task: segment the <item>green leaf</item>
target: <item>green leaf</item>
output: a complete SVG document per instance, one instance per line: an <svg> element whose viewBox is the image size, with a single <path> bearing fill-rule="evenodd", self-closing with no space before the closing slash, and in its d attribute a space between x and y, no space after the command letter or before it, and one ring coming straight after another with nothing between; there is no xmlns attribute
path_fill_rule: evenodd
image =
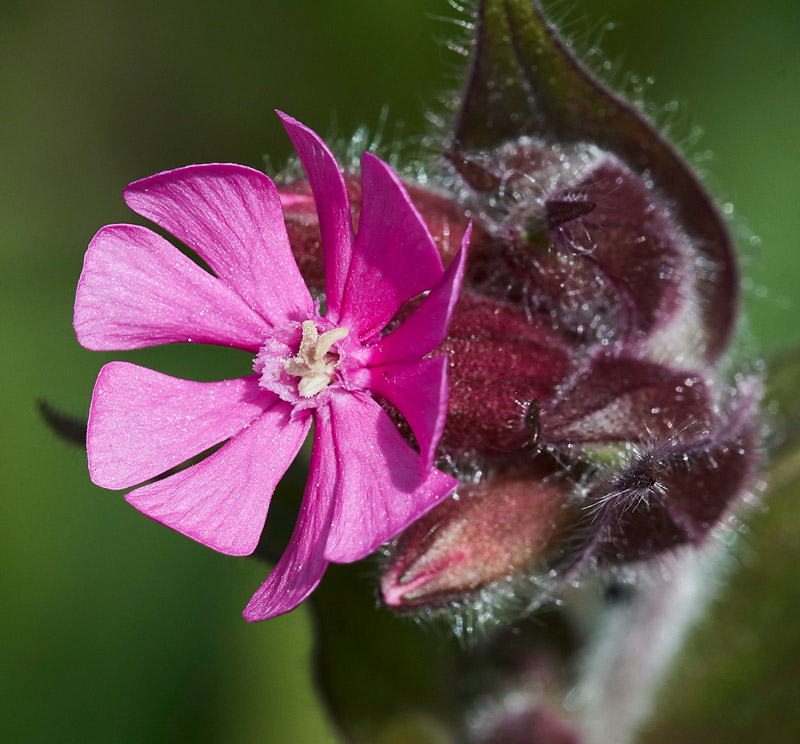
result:
<svg viewBox="0 0 800 744"><path fill-rule="evenodd" d="M649 744L689 744L712 741L716 744L781 744L799 739L800 729L796 713L797 693L797 661L800 657L800 624L796 619L800 596L797 568L800 563L800 375L800 350L776 360L769 368L766 384L767 409L772 408L776 431L772 437L774 450L767 476L768 488L762 509L749 520L749 527L738 541L732 577L713 604L707 617L693 632L665 687L657 715L641 739Z"/></svg>
<svg viewBox="0 0 800 744"><path fill-rule="evenodd" d="M738 273L729 232L718 210L697 177L665 139L641 113L597 80L547 21L539 5L529 0L480 0L477 17L477 36L468 82L454 130L452 149L457 154L494 147L524 135L540 137L548 144L590 142L617 155L635 171L648 176L673 201L677 215L689 235L697 239L698 251L714 270L698 281L709 339L709 357L714 357L728 346L738 307Z"/></svg>

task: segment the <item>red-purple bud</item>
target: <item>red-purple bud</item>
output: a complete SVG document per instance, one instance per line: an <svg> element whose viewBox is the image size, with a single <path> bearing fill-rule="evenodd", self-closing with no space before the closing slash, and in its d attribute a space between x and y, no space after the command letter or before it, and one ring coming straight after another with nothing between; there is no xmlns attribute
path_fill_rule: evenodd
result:
<svg viewBox="0 0 800 744"><path fill-rule="evenodd" d="M409 528L395 543L382 587L387 604L400 609L443 603L536 569L552 556L570 556L557 570L643 560L679 544L701 542L750 486L758 453L757 393L736 393L726 402L726 378L717 361L727 348L737 310L737 264L723 220L694 174L640 113L595 82L545 22L536 3L480 3L477 47L452 139L423 184L407 183L409 194L434 237L445 265L450 263L470 222L474 224L463 288L440 352L448 355L449 401L437 462L465 480L458 495ZM305 277L322 290L323 265L318 224L309 188L302 180L289 180L280 193L293 250ZM345 179L356 225L361 201L359 179L351 173ZM579 485L556 462L581 473ZM412 432L396 417L401 430L413 444ZM477 484L469 480L475 472L488 473Z"/></svg>
<svg viewBox="0 0 800 744"><path fill-rule="evenodd" d="M408 528L398 540L383 578L381 587L384 601L393 608L402 610L445 603L510 577L542 567L556 553L568 526L576 521L578 514L570 499L572 484L549 458L541 457L525 468L511 467L507 471L473 485L460 488L457 494Z"/></svg>
<svg viewBox="0 0 800 744"><path fill-rule="evenodd" d="M676 547L687 544L702 545L752 485L759 461L759 422L755 415L760 392L759 385L753 380L744 382L734 407L711 428L683 438L677 436L640 451L629 464L607 480L599 482L587 499L584 524L577 532L582 535L581 546L570 563L581 568L596 565L605 566L645 560Z"/></svg>
<svg viewBox="0 0 800 744"><path fill-rule="evenodd" d="M570 369L569 348L541 323L532 322L522 310L506 303L472 294L465 294L457 306L443 349L450 355L450 394L447 419L442 442L443 449L459 457L470 454L505 452L524 448L536 443L539 425L538 409L541 402L552 398L558 385L565 379Z"/></svg>

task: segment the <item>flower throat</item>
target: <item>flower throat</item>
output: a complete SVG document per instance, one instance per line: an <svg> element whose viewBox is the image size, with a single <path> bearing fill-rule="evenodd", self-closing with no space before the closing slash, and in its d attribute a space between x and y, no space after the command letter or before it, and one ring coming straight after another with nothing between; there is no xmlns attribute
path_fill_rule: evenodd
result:
<svg viewBox="0 0 800 744"><path fill-rule="evenodd" d="M290 375L299 377L298 389L301 397L310 398L316 395L329 385L333 378L334 372L338 364L338 359L331 359L328 353L333 345L347 336L349 332L347 328L335 328L320 335L313 320L307 320L302 323L302 337L300 346L297 356L286 361L283 368Z"/></svg>

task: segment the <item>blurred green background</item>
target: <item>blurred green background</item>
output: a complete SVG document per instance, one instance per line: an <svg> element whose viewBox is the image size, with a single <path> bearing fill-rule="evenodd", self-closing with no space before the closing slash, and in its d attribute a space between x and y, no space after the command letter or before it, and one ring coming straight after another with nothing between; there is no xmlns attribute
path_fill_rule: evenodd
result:
<svg viewBox="0 0 800 744"><path fill-rule="evenodd" d="M0 502L0 729L4 742L330 742L334 740L311 688L309 618L304 610L258 625L247 625L238 614L268 569L257 561L222 557L149 522L114 495L89 484L83 453L59 441L38 422L34 401L42 395L71 413L85 414L97 371L105 361L121 357L180 376L207 380L242 374L249 361L241 354L205 348L163 348L125 354L95 354L79 348L70 327L73 297L87 242L103 224L134 220L120 197L124 184L155 172L189 163L231 161L261 167L266 153L280 166L290 148L272 109L283 109L323 133L349 134L360 124L376 125L382 105L389 104L389 134L400 119L405 137L425 132L424 110L443 92L458 87L459 59L445 44L464 33L445 19L457 16L445 0L199 0L82 0L78 2L3 0L0 4L0 322L2 330L2 498ZM690 151L708 172L708 183L725 203L735 204L734 223L745 252L746 300L753 333L765 353L800 343L794 298L800 285L798 188L800 113L800 5L792 0L702 0L585 0L558 6L575 38L592 46L605 22L617 22L603 37L602 48L620 69L641 75L647 100L661 107L678 100L676 119L681 140L697 121L706 134Z"/></svg>

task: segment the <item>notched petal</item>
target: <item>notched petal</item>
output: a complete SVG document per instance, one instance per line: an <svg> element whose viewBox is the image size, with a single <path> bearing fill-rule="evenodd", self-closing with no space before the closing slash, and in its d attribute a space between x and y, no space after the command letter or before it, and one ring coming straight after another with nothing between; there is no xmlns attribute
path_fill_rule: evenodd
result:
<svg viewBox="0 0 800 744"><path fill-rule="evenodd" d="M155 175L130 184L124 191L126 203L135 211L165 229L192 249L210 266L214 273L272 326L280 326L291 320L301 320L313 311L311 299L292 255L276 188L266 175L251 168L230 164L209 164L184 167Z"/></svg>
<svg viewBox="0 0 800 744"><path fill-rule="evenodd" d="M125 362L111 362L103 367L95 385L89 419L87 441L89 469L93 482L101 487L115 489L127 488L159 475L241 431L274 402L274 396L260 389L256 375L240 379L202 383L176 378Z"/></svg>
<svg viewBox="0 0 800 744"><path fill-rule="evenodd" d="M387 164L366 152L362 158L362 203L356 240L346 285L339 324L349 327L365 339L384 328L404 303L424 291L436 286L443 274L442 260L422 217L410 199L404 185Z"/></svg>
<svg viewBox="0 0 800 744"><path fill-rule="evenodd" d="M420 465L420 457L403 438L389 417L377 403L366 395L349 394L331 396L330 447L336 455L330 458L331 477L336 493L333 521L325 552L326 560L345 563L361 559L395 536L451 493L457 485L455 479L433 468L424 474Z"/></svg>
<svg viewBox="0 0 800 744"><path fill-rule="evenodd" d="M221 448L199 463L166 478L134 490L125 497L128 502L147 516L217 551L232 555L249 555L255 550L263 529L272 495L278 483L297 454L310 428L310 415L300 419L291 417L291 408L283 401L277 401L246 428L242 430Z"/></svg>
<svg viewBox="0 0 800 744"><path fill-rule="evenodd" d="M218 344L256 351L269 327L265 320L247 305L240 296L218 278L210 275L163 238L144 227L131 225L110 225L101 229L89 244L77 290L74 311L74 326L79 342L91 350L126 350L168 343L185 342Z"/></svg>
<svg viewBox="0 0 800 744"><path fill-rule="evenodd" d="M446 369L448 361L445 355L415 362L370 368L370 390L379 397L385 399L401 413L411 427L420 449L421 461L421 472L426 472L433 466L435 455L445 424L449 388Z"/></svg>
<svg viewBox="0 0 800 744"><path fill-rule="evenodd" d="M291 117L279 112L280 117L306 172L315 203L321 248L324 256L324 277L327 301L327 317L333 323L338 323L346 290L354 248L354 240L348 196L344 177L335 158L329 148L315 132ZM308 204L296 199L288 205L301 214L307 211Z"/></svg>
<svg viewBox="0 0 800 744"><path fill-rule="evenodd" d="M416 360L437 348L446 337L460 293L467 256L467 250L471 235L471 228L468 228L462 239L462 247L451 263L438 285L429 292L409 316L400 325L369 349L368 365L382 365Z"/></svg>
<svg viewBox="0 0 800 744"><path fill-rule="evenodd" d="M253 623L291 611L306 599L318 585L328 565L324 553L332 522L335 493L335 466L331 460L336 458L330 440L330 423L328 409L322 409L317 418L309 473L297 521L287 548L266 580L251 598L243 613L246 620Z"/></svg>

